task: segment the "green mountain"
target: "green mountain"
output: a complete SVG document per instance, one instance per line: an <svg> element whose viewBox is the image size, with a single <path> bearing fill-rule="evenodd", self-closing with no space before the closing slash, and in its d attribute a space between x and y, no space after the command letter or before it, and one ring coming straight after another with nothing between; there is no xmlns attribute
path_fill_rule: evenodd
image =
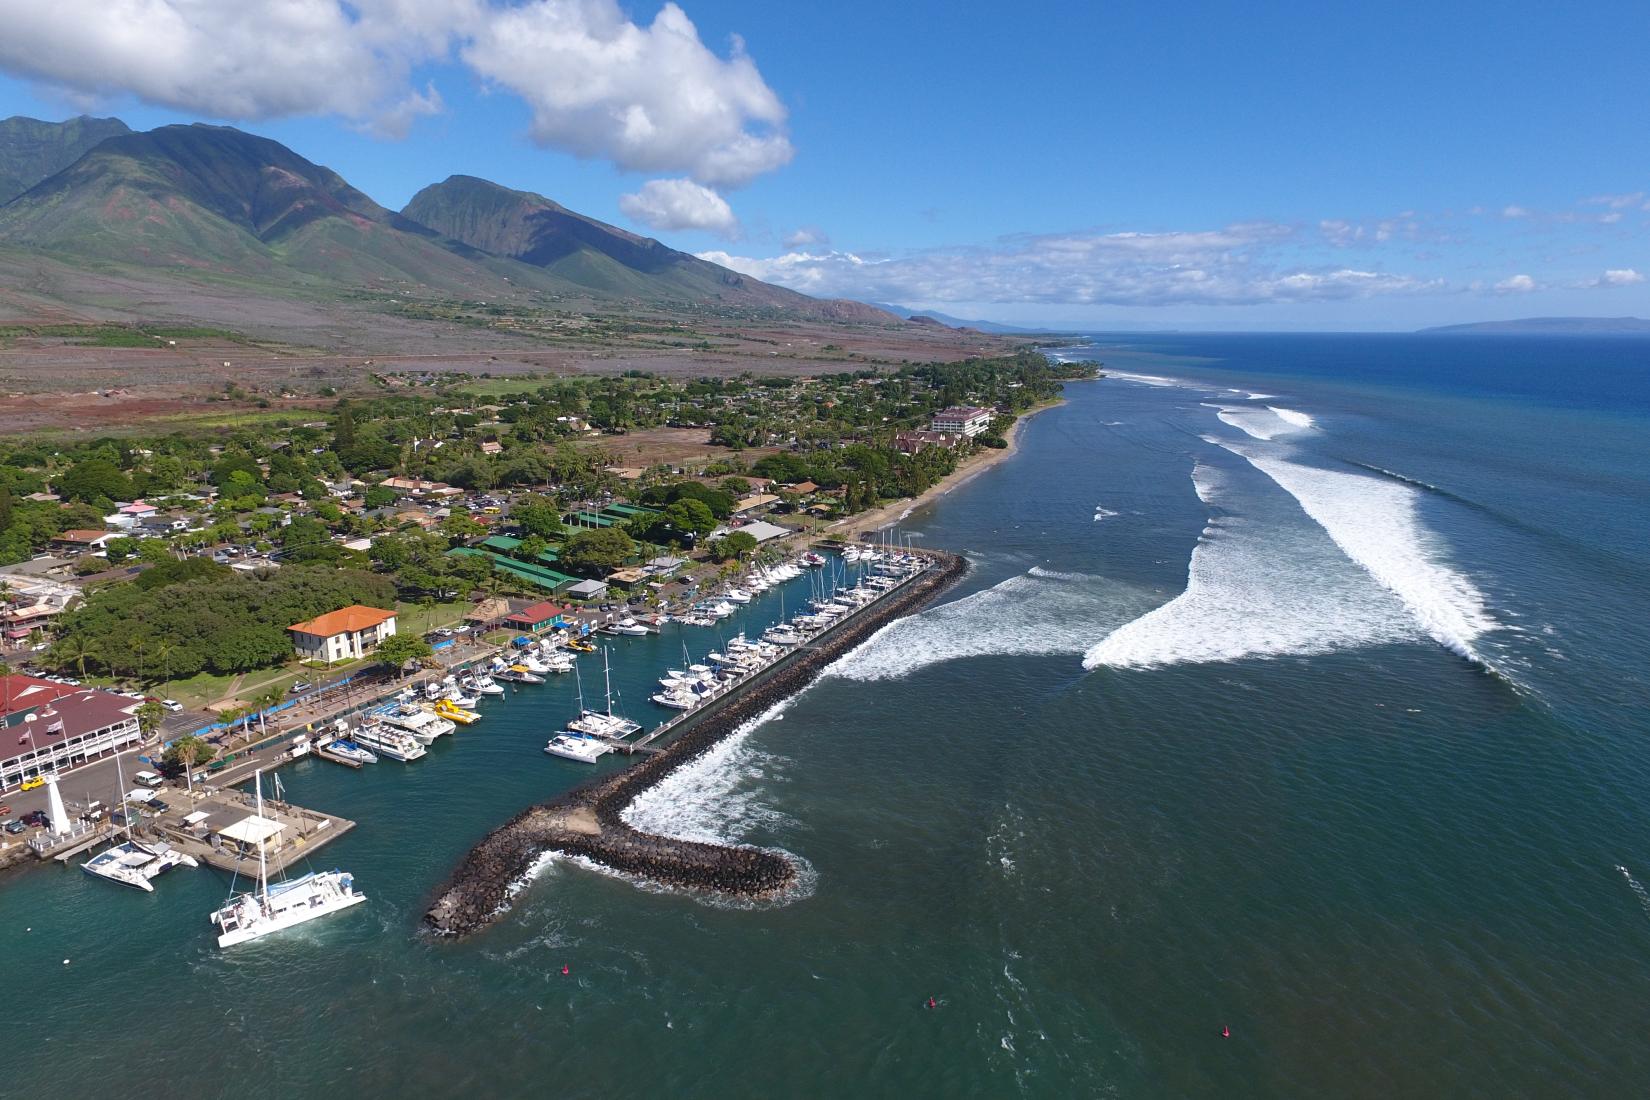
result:
<svg viewBox="0 0 1650 1100"><path fill-rule="evenodd" d="M270 140L227 127L193 124L108 135L71 163L0 205L0 251L91 273L115 273L147 281L333 296L340 291L498 301L541 295L587 302L598 299L655 306L766 311L818 319L895 323L894 317L859 302L825 302L767 284L563 208L547 199L462 175L421 191L402 214L387 210L331 171Z"/></svg>
<svg viewBox="0 0 1650 1100"><path fill-rule="evenodd" d="M131 131L122 121L112 118L103 119L80 116L57 124L15 115L0 122L0 206L32 187L69 166L106 138L127 134Z"/></svg>
<svg viewBox="0 0 1650 1100"><path fill-rule="evenodd" d="M543 289L564 290L525 266L499 261L452 241L383 208L328 169L315 165L278 143L230 128L196 124L171 126L106 139L67 168L0 207L0 244L49 252L55 257L140 266L150 274L163 271L274 284L378 285L419 284L448 292L470 294L510 289L506 277L519 276Z"/></svg>
<svg viewBox="0 0 1650 1100"><path fill-rule="evenodd" d="M403 216L444 236L495 255L513 258L604 296L663 302L715 303L731 307L781 310L841 320L892 321L886 313L858 302L824 301L768 284L570 210L539 194L510 189L472 176L454 175L417 193L402 211Z"/></svg>

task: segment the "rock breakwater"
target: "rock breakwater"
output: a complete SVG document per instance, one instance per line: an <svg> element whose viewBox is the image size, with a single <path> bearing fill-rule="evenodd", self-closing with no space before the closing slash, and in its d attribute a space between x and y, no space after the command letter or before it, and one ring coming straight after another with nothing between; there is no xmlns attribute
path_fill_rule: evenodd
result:
<svg viewBox="0 0 1650 1100"><path fill-rule="evenodd" d="M619 772L590 781L549 802L526 809L482 840L459 865L426 914L426 923L440 934L467 935L485 927L506 913L513 891L547 851L582 856L611 869L669 887L758 901L779 897L796 883L797 867L782 854L751 847L710 844L642 833L623 821L622 812L638 795L705 752L744 723L798 692L831 662L885 624L931 601L963 575L967 562L955 555L927 552L933 563L929 569L779 662L734 693L706 706L666 748Z"/></svg>

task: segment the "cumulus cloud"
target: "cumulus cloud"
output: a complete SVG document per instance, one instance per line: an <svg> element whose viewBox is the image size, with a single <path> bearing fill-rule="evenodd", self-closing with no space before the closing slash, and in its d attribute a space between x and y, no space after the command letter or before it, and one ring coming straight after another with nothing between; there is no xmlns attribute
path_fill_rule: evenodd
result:
<svg viewBox="0 0 1650 1100"><path fill-rule="evenodd" d="M623 195L619 201L620 209L627 217L661 231L697 229L732 238L738 235L739 222L727 202L714 191L686 178L649 180L637 193Z"/></svg>
<svg viewBox="0 0 1650 1100"><path fill-rule="evenodd" d="M630 21L615 0L52 0L0 0L0 69L85 97L134 96L149 103L220 119L257 120L296 115L333 114L394 134L442 103L433 88L412 88L410 75L417 65L459 58L487 85L517 94L532 110L531 135L538 143L640 172L683 172L710 186L737 186L787 163L794 153L784 129L787 112L737 38L724 58L705 45L682 7L668 2L647 26Z"/></svg>
<svg viewBox="0 0 1650 1100"><path fill-rule="evenodd" d="M1516 274L1494 284L1494 292L1501 294L1524 293L1531 292L1537 289L1537 282L1529 274Z"/></svg>
<svg viewBox="0 0 1650 1100"><path fill-rule="evenodd" d="M1526 208L1515 204L1504 206L1500 213L1502 217L1508 219L1520 219L1530 217L1531 211Z"/></svg>
<svg viewBox="0 0 1650 1100"><path fill-rule="evenodd" d="M1639 284L1646 281L1646 276L1631 268L1607 270L1590 285L1595 287L1604 288L1618 287Z"/></svg>
<svg viewBox="0 0 1650 1100"><path fill-rule="evenodd" d="M844 250L794 250L772 258L741 257L722 251L702 253L701 257L756 277L820 296L892 301L1139 306L1232 304L1343 299L1441 289L1442 280L1334 266L1311 268L1276 262L1271 254L1290 242L1292 230L1264 222L1199 232L1071 234L1014 237L989 248L947 248L893 257L868 256Z"/></svg>

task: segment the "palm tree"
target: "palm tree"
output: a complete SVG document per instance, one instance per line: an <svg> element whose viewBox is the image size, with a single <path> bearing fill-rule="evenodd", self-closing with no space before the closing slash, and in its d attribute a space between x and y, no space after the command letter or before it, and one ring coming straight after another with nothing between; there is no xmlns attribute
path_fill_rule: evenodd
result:
<svg viewBox="0 0 1650 1100"><path fill-rule="evenodd" d="M163 670L163 683L170 680L170 672L169 657L177 650L174 644L164 638L157 643L155 648L156 656L162 664Z"/></svg>
<svg viewBox="0 0 1650 1100"><path fill-rule="evenodd" d="M73 664L78 667L81 677L85 677L85 663L90 651L86 642L79 635L69 634L57 640L52 647L51 656L56 666L60 668Z"/></svg>

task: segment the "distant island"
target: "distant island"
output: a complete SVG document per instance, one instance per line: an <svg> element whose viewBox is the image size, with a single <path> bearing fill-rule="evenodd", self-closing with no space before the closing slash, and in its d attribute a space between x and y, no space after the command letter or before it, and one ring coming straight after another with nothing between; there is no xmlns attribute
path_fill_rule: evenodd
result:
<svg viewBox="0 0 1650 1100"><path fill-rule="evenodd" d="M1633 317L1541 317L1451 325L1421 329L1421 334L1609 334L1650 333L1650 320Z"/></svg>

